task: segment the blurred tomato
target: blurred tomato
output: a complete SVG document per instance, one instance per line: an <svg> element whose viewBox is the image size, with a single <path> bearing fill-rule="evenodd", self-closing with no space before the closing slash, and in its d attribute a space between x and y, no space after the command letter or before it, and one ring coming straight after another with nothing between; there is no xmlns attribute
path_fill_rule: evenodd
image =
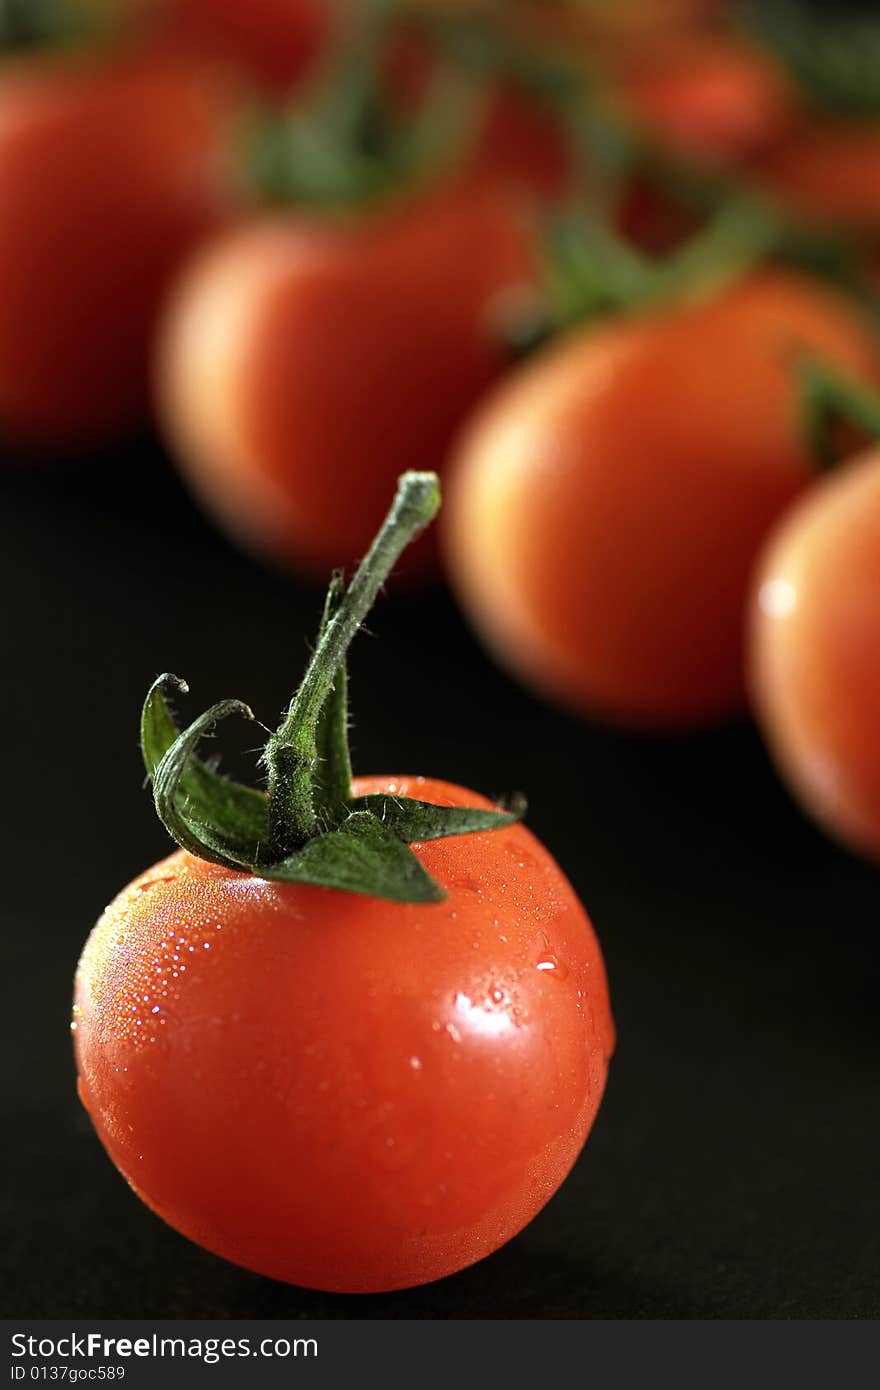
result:
<svg viewBox="0 0 880 1390"><path fill-rule="evenodd" d="M574 4L564 0L533 0L523 8L530 9L534 23L551 39L586 51L588 57L599 51L629 51L650 46L669 37L680 37L711 22L728 8L725 0L588 0Z"/></svg>
<svg viewBox="0 0 880 1390"><path fill-rule="evenodd" d="M744 704L743 633L748 584L757 551L774 520L813 479L811 457L800 425L792 356L806 347L862 375L878 369L875 345L851 308L803 277L767 270L703 304L578 333L501 386L478 414L451 469L444 525L449 573L466 610L503 663L531 684L575 709L627 724L686 727L730 716Z"/></svg>
<svg viewBox="0 0 880 1390"><path fill-rule="evenodd" d="M618 89L624 105L658 139L687 155L725 164L742 163L779 138L792 117L794 98L780 69L761 51L732 38L700 35L653 47L623 67Z"/></svg>
<svg viewBox="0 0 880 1390"><path fill-rule="evenodd" d="M880 231L880 120L834 120L826 119L803 124L778 148L771 151L758 167L758 174L769 191L816 219L858 231Z"/></svg>
<svg viewBox="0 0 880 1390"><path fill-rule="evenodd" d="M9 64L0 70L0 434L16 447L40 451L74 449L109 439L142 423L148 411L151 339L162 296L181 259L228 214L230 200L223 165L226 126L234 104L228 89L191 64L138 60L67 60L43 58Z"/></svg>
<svg viewBox="0 0 880 1390"><path fill-rule="evenodd" d="M549 199L563 195L571 172L571 161L564 130L555 116L525 91L510 85L499 84L489 96L480 130L474 145L471 170L478 179L487 176L508 181Z"/></svg>
<svg viewBox="0 0 880 1390"><path fill-rule="evenodd" d="M233 533L282 564L319 576L364 554L398 475L407 468L442 469L451 440L469 410L506 365L507 353L490 320L494 297L532 274L531 244L517 204L496 187L438 188L395 209L343 226L287 215L244 228L207 249L190 268L175 296L162 334L158 380L166 434L199 496ZM421 539L412 550L423 566L431 553Z"/></svg>
<svg viewBox="0 0 880 1390"><path fill-rule="evenodd" d="M830 476L787 516L765 552L755 584L752 612L751 685L757 715L781 770L810 813L839 839L880 860L880 602L880 453L875 449Z"/></svg>
<svg viewBox="0 0 880 1390"><path fill-rule="evenodd" d="M342 13L338 0L139 0L144 17L158 24L164 42L202 58L219 59L249 73L263 84L282 90L313 67L323 52L337 12Z"/></svg>

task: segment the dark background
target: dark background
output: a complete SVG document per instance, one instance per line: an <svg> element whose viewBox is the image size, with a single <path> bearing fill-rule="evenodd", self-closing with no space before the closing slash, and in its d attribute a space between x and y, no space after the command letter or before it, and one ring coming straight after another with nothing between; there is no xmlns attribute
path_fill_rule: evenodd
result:
<svg viewBox="0 0 880 1390"><path fill-rule="evenodd" d="M76 1098L68 1026L72 975L82 943L106 901L169 847L143 786L136 734L140 704L153 675L167 668L188 677L198 710L226 694L244 697L267 723L275 720L302 668L321 597L237 554L200 516L156 447L146 440L97 463L5 472L0 540L6 630L3 729L6 869L2 897L6 1149L7 1313L18 1316L399 1317L863 1317L878 1314L879 1142L877 871L834 848L800 817L773 774L755 732L745 725L698 738L654 740L612 734L550 711L504 678L482 654L443 591L386 599L352 652L356 763L359 770L428 772L487 791L526 789L532 828L552 849L589 908L606 953L620 1040L603 1109L576 1170L546 1210L513 1243L473 1269L416 1291L360 1298L309 1293L244 1272L190 1245L148 1212L114 1171Z"/></svg>

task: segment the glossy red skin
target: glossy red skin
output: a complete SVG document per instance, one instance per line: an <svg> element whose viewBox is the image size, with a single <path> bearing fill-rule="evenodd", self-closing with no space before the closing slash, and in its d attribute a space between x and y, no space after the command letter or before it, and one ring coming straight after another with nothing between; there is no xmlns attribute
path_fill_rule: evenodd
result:
<svg viewBox="0 0 880 1390"><path fill-rule="evenodd" d="M141 1L143 16L158 24L161 41L171 49L183 50L203 58L219 59L248 73L265 86L281 90L311 70L324 52L333 28L333 5L331 0L152 0L148 6Z"/></svg>
<svg viewBox="0 0 880 1390"><path fill-rule="evenodd" d="M751 572L763 541L778 518L815 476L799 411L792 357L807 348L861 376L877 375L877 351L850 308L800 276L766 271L703 304L579 333L502 385L478 413L451 468L443 517L448 571L465 609L500 661L539 690L580 712L626 725L687 728L730 718L745 706L744 619Z"/></svg>
<svg viewBox="0 0 880 1390"><path fill-rule="evenodd" d="M0 73L0 438L17 448L43 453L74 450L109 441L143 423L149 412L151 342L162 298L182 259L232 212L222 153L233 102L229 88L191 64L128 59L69 62L58 59L7 64Z"/></svg>
<svg viewBox="0 0 880 1390"><path fill-rule="evenodd" d="M370 1292L426 1283L481 1259L516 1234L551 1197L575 1161L598 1109L615 1040L601 953L588 918L554 860L526 828L432 842L415 851L450 894L441 905L401 905L328 890L266 882L176 853L138 878L109 907L87 942L77 974L73 1023L80 1092L107 1152L142 1199L177 1230L223 1257L276 1279L331 1291ZM431 779L359 778L357 791L397 791L441 804L490 806L475 793Z"/></svg>
<svg viewBox="0 0 880 1390"><path fill-rule="evenodd" d="M175 293L159 344L159 399L167 439L200 498L232 533L273 561L316 577L361 558L380 523L399 474L411 467L443 471L451 442L469 411L508 365L509 354L492 319L492 306L503 293L532 276L532 248L518 205L496 187L454 187L420 197L369 222L338 226L288 216L242 228L198 257ZM434 539L427 535L406 553L405 566L412 575L435 567Z"/></svg>
<svg viewBox="0 0 880 1390"><path fill-rule="evenodd" d="M788 515L766 549L754 586L751 613L750 679L755 710L779 767L809 813L839 840L877 860L880 854L880 603L880 453L875 449L830 476Z"/></svg>

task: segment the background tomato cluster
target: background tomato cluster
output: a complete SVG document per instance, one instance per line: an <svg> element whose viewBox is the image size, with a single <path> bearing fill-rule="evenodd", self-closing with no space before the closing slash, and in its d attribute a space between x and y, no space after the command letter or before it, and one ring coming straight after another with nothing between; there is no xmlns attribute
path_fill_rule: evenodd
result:
<svg viewBox="0 0 880 1390"><path fill-rule="evenodd" d="M360 555L403 467L439 467L448 482L442 556L424 544L352 658L357 764L433 773L492 792L518 784L530 795L532 825L572 878L603 939L620 1038L613 1083L589 1150L563 1192L513 1246L441 1286L369 1301L375 1316L845 1316L876 1313L870 1233L878 1209L871 1169L876 1146L875 871L824 839L793 806L748 721L748 627L760 625L759 581L789 583L788 555L762 547L800 493L831 499L806 562L820 624L754 645L758 712L796 785L836 832L873 851L872 838L794 770L829 752L808 728L804 753L788 753L789 702L827 677L836 580L858 599L840 685L822 684L821 728L837 730L860 797L877 809L873 707L871 500L840 501L814 470L786 352L807 347L870 384L880 377L867 303L800 269L761 262L634 315L612 303L549 337L543 236L549 212L590 191L562 120L500 61L438 96L449 138L385 185L401 136L433 100L436 56L417 26L381 48L395 122L364 172L362 124L326 150L328 93L363 80L363 64L342 68L367 31L361 5L302 0L166 0L107 8L82 0L98 13L97 36L58 52L32 47L0 68L0 424L6 447L7 778L14 788L6 975L20 1063L7 1088L14 1126L16 1306L32 1314L362 1314L363 1304L280 1288L216 1263L152 1221L117 1185L72 1098L64 1033L72 959L99 903L165 843L137 789L136 714L146 681L159 669L179 670L208 701L235 686L268 721L297 677L321 600L313 582ZM722 179L780 198L799 220L871 248L879 227L880 117L831 115L772 56L732 29L724 6L692 0L546 3L502 6L516 40L603 84L593 115L649 131L680 177ZM663 176L618 188L616 228L641 255L675 254L701 219ZM325 142L293 201L279 198L277 103ZM535 319L542 342L521 362L508 335ZM418 11L479 11L480 24L498 7L421 1ZM381 195L353 197L351 180L379 178ZM855 689L858 728L837 716ZM148 1257L134 1270L124 1248L135 1243Z"/></svg>

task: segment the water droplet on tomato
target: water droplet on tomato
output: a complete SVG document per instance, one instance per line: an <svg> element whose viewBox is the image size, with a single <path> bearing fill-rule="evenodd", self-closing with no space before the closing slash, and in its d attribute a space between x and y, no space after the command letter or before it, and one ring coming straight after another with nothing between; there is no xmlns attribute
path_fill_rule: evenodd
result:
<svg viewBox="0 0 880 1390"><path fill-rule="evenodd" d="M553 952L544 952L535 966L538 970L551 976L556 979L561 981L567 978L569 972L567 966Z"/></svg>
<svg viewBox="0 0 880 1390"><path fill-rule="evenodd" d="M413 1160L416 1145L411 1140L389 1132L381 1127L377 1132L371 1135L367 1142L369 1157L380 1167L389 1171L400 1170Z"/></svg>

